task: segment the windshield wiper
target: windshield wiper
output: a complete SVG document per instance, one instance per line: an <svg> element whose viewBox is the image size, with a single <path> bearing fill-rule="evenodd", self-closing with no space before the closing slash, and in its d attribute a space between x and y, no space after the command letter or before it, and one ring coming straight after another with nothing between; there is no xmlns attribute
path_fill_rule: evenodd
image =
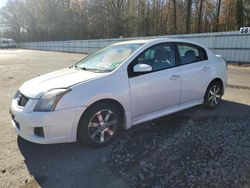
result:
<svg viewBox="0 0 250 188"><path fill-rule="evenodd" d="M76 65L72 65L74 66L70 66L69 68L80 69L82 69Z"/></svg>
<svg viewBox="0 0 250 188"><path fill-rule="evenodd" d="M83 70L87 71L85 70L91 70L88 68L84 67L80 67L76 65L75 65L70 68L73 68Z"/></svg>
<svg viewBox="0 0 250 188"><path fill-rule="evenodd" d="M102 70L93 68L81 67L80 67L76 65L74 66L77 70L78 69L86 71L89 71L102 73L104 72L108 72L111 70Z"/></svg>

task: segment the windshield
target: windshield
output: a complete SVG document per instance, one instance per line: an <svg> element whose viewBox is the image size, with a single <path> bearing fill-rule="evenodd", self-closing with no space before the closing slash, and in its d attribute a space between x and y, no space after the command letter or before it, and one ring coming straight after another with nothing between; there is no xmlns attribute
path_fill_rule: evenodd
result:
<svg viewBox="0 0 250 188"><path fill-rule="evenodd" d="M109 72L114 70L137 49L143 44L122 44L120 45L112 45L105 48L85 58L75 65L75 67L80 68L85 70L89 70L101 72Z"/></svg>

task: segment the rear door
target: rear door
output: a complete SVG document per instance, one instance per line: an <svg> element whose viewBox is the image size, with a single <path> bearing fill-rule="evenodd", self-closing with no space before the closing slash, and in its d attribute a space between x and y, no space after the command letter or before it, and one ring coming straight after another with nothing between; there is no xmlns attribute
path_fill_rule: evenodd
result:
<svg viewBox="0 0 250 188"><path fill-rule="evenodd" d="M202 48L196 45L191 44L187 43L176 43L180 66L181 68L181 104L204 98L205 89L206 91L206 86L211 77L211 66L208 60L206 51Z"/></svg>

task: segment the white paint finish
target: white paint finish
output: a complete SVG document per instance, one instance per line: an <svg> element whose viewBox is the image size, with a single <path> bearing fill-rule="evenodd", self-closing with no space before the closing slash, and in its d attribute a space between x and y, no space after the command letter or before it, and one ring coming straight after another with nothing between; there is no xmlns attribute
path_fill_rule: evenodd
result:
<svg viewBox="0 0 250 188"><path fill-rule="evenodd" d="M164 109L159 111L153 112L149 114L147 114L138 118L134 119L133 120L132 124L135 125L157 118L167 115L183 110L187 109L194 106L199 105L203 103L203 97L202 99L198 99L193 101L188 102L188 103L181 104Z"/></svg>
<svg viewBox="0 0 250 188"><path fill-rule="evenodd" d="M17 133L22 137L32 142L44 144L53 143L68 142L72 142L76 141L76 135L77 125L82 113L86 109L83 107L78 107L50 112L38 112L28 111L21 108L17 105L16 101L13 101L10 109L15 116L15 121L19 122L20 126L20 130L16 128L14 123L12 120L12 124L16 129ZM45 138L38 137L34 133L34 127L44 127ZM30 104L38 102L31 99Z"/></svg>
<svg viewBox="0 0 250 188"><path fill-rule="evenodd" d="M211 51L204 47L203 48L207 51L208 61L199 62L167 69L129 78L127 70L130 63L143 51L156 44L168 42L188 42L193 44L197 43L172 38L170 39L158 39L142 41L135 41L145 43L125 60L117 69L109 73L95 73L83 70L69 69L64 69L41 76L35 78L25 83L20 87L20 91L25 95L31 98L24 108L19 107L16 100L12 100L11 111L15 115L15 120L19 122L21 127L21 131L17 131L19 135L30 141L43 144L50 143L71 142L76 141L78 123L82 115L89 106L98 101L104 99L111 99L120 103L123 108L125 120L124 128L128 129L133 125L157 118L161 116L169 114L203 103L204 94L209 83L216 78L221 78L225 88L227 83L227 72L224 60L214 55ZM49 112L34 112L33 110L42 94L52 89L59 88L69 87L71 91L62 97L56 107L55 111ZM34 135L34 127L44 127L45 138L40 138ZM203 70L204 67L210 67L206 70ZM133 43L132 41L127 43Z"/></svg>
<svg viewBox="0 0 250 188"><path fill-rule="evenodd" d="M40 98L43 93L56 88L66 88L80 82L84 82L90 80L91 80L104 75L104 74L90 72L84 71L80 71L73 68L67 68L60 70L40 76L37 77L24 83L19 89L21 93L25 93L28 97L35 98Z"/></svg>
<svg viewBox="0 0 250 188"><path fill-rule="evenodd" d="M180 82L181 84L180 77L180 71L181 67L172 68L147 74L129 79L130 87L131 103L130 110L132 115L132 119L137 119L141 116L148 114L168 108L180 104ZM174 80L172 77L176 75L177 76Z"/></svg>
<svg viewBox="0 0 250 188"><path fill-rule="evenodd" d="M210 79L212 75L211 66L209 62L210 61L200 61L202 62L198 62L185 65L181 66L181 103L184 103L192 101L198 99L203 98L204 94L204 92L206 89L206 84Z"/></svg>

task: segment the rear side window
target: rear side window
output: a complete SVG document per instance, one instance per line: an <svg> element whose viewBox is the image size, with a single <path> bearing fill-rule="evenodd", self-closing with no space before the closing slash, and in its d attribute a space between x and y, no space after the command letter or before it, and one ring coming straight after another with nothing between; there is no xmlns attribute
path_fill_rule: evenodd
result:
<svg viewBox="0 0 250 188"><path fill-rule="evenodd" d="M206 51L202 48L198 46L190 44L185 44L186 43L182 44L178 44L178 48L180 59L180 64L183 65L196 62L207 60L207 56Z"/></svg>

